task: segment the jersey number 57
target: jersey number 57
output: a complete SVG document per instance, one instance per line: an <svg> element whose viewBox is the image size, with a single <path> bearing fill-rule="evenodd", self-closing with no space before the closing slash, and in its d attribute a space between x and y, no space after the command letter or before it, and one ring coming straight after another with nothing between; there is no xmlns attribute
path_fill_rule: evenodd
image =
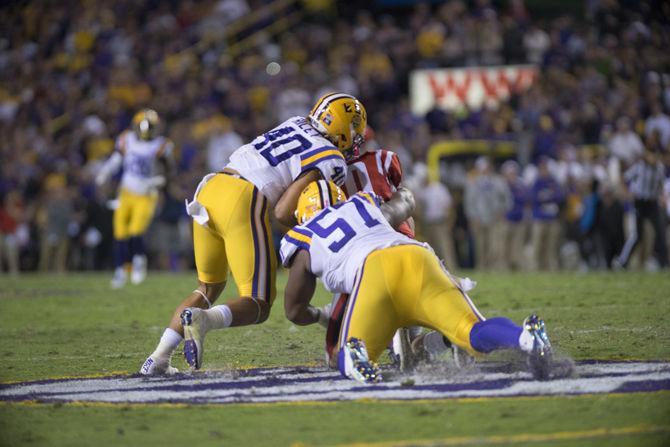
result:
<svg viewBox="0 0 670 447"><path fill-rule="evenodd" d="M333 209L337 209L344 206L354 206L358 216L368 229L380 224L380 221L372 217L366 209L362 198L355 196L345 202L341 202L331 207L326 209L306 225L313 233L323 239L329 239L338 229L343 234L328 245L328 247L333 253L337 253L357 234L353 227L342 217L337 218L333 222L326 226L321 226L321 221L331 214Z"/></svg>

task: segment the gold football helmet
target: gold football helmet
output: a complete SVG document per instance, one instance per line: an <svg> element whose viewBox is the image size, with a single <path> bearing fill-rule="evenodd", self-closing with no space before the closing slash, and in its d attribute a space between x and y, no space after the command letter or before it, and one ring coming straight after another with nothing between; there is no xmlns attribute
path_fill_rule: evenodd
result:
<svg viewBox="0 0 670 447"><path fill-rule="evenodd" d="M330 93L319 98L308 117L314 127L348 157L357 156L359 148L365 141L364 136L367 123L367 114L361 102L351 95L340 93Z"/></svg>
<svg viewBox="0 0 670 447"><path fill-rule="evenodd" d="M138 137L142 140L150 140L158 136L159 131L159 127L161 123L159 116L155 110L146 108L139 111L133 116L132 123L133 128Z"/></svg>
<svg viewBox="0 0 670 447"><path fill-rule="evenodd" d="M295 213L295 217L300 225L312 218L320 211L339 202L346 200L346 196L342 190L332 181L319 180L310 183L301 193L299 197Z"/></svg>

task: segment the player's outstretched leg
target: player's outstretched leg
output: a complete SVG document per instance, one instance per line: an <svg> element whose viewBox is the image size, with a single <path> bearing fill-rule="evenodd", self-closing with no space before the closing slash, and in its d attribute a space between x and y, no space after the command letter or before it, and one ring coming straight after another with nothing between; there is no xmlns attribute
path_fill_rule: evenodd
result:
<svg viewBox="0 0 670 447"><path fill-rule="evenodd" d="M187 308L181 314L181 320L184 330L184 354L186 362L194 369L200 369L202 363L202 359L204 344L204 338L208 329L207 319L203 310L196 308Z"/></svg>
<svg viewBox="0 0 670 447"><path fill-rule="evenodd" d="M497 317L475 323L470 332L470 341L472 348L479 352L486 353L500 349L520 349L528 354L528 364L535 379L545 380L549 378L552 359L552 348L546 333L544 321L534 314L524 320L522 328L507 318Z"/></svg>
<svg viewBox="0 0 670 447"><path fill-rule="evenodd" d="M553 358L553 350L545 329L545 322L533 313L523 321L524 331L533 337L533 345L528 357L528 363L532 373L537 378L541 380L545 380L549 379L551 371L551 366Z"/></svg>
<svg viewBox="0 0 670 447"><path fill-rule="evenodd" d="M342 375L363 383L373 383L382 381L381 371L378 365L370 360L364 342L352 336L342 347L339 352L338 359L338 366Z"/></svg>
<svg viewBox="0 0 670 447"><path fill-rule="evenodd" d="M202 360L204 349L204 339L207 332L213 329L221 329L231 326L244 326L254 324L259 324L265 321L269 315L270 306L266 301L245 297L241 297L226 304L215 306L210 309L186 308L179 314L184 333L184 354L186 362L194 369L200 369L202 365Z"/></svg>
<svg viewBox="0 0 670 447"><path fill-rule="evenodd" d="M210 308L212 303L216 300L225 287L225 282L221 283L210 284L201 282L200 286L189 295L174 311L172 319L169 325L165 330L159 342L154 351L147 358L140 369L140 374L145 375L167 375L176 373L178 371L170 365L171 356L181 343L184 338L183 336L184 332L180 317L183 311L187 308L195 308L206 309ZM223 306L213 306L209 311L222 307ZM217 310L216 313L221 313L221 310Z"/></svg>
<svg viewBox="0 0 670 447"><path fill-rule="evenodd" d="M115 268L114 275L110 283L110 287L113 289L119 289L124 287L127 281L128 273L126 269L126 264L130 261L129 252L129 244L128 239L116 239L114 242L113 251L113 255Z"/></svg>
<svg viewBox="0 0 670 447"><path fill-rule="evenodd" d="M183 337L177 332L170 328L166 328L155 351L146 359L140 369L140 374L149 376L160 375L173 375L179 372L177 369L170 365L170 361L172 353L181 342Z"/></svg>
<svg viewBox="0 0 670 447"><path fill-rule="evenodd" d="M180 316L184 332L184 354L186 362L194 369L200 369L202 365L202 358L204 350L204 339L207 332L211 329L215 329L227 327L231 325L233 318L230 308L226 305L220 305L208 310L196 308L187 308L182 312Z"/></svg>

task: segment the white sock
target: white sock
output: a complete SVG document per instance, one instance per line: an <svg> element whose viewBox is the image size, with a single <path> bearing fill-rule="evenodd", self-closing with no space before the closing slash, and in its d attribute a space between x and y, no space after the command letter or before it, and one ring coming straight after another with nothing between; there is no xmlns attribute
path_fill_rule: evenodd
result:
<svg viewBox="0 0 670 447"><path fill-rule="evenodd" d="M220 329L228 327L232 324L233 318L232 312L230 308L226 305L217 305L210 309L203 311L207 318L207 324L209 329Z"/></svg>
<svg viewBox="0 0 670 447"><path fill-rule="evenodd" d="M170 358L172 354L180 344L183 338L179 333L170 328L166 328L155 350L151 355L151 357L156 358Z"/></svg>
<svg viewBox="0 0 670 447"><path fill-rule="evenodd" d="M534 338L528 330L524 329L519 337L519 346L522 351L527 352L531 352L533 348L534 342Z"/></svg>

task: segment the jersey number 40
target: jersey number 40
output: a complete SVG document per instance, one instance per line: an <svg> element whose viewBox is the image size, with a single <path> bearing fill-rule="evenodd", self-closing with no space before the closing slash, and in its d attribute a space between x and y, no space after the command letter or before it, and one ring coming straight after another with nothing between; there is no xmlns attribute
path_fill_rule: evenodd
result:
<svg viewBox="0 0 670 447"><path fill-rule="evenodd" d="M283 127L266 133L254 140L253 146L268 162L273 167L295 155L300 153L310 148L312 144L308 139L297 133L290 127Z"/></svg>

